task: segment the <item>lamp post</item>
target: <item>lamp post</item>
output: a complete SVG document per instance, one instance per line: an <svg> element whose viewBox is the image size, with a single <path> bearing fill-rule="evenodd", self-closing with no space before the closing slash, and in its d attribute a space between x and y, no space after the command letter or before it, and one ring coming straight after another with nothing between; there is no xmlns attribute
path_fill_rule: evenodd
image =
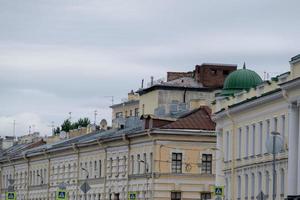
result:
<svg viewBox="0 0 300 200"><path fill-rule="evenodd" d="M149 171L149 167L148 163L144 160L138 160L138 162L146 164L145 165L146 172L145 170L146 178L146 196L149 195L148 184L149 180L149 176L147 175ZM147 198L145 197L145 199L149 199Z"/></svg>
<svg viewBox="0 0 300 200"><path fill-rule="evenodd" d="M272 138L267 138L266 145L266 146L268 153L274 154L273 155L272 165L273 169L273 186L272 199L275 200L276 196L276 167L276 154L280 152L282 149L283 145L283 141L281 137L279 137L280 135L281 134L275 131L273 132L271 132Z"/></svg>
<svg viewBox="0 0 300 200"><path fill-rule="evenodd" d="M88 170L82 167L82 170L86 172L87 174L86 179L86 183L89 177L89 173ZM87 193L85 189L84 194L84 199L86 200L87 198Z"/></svg>

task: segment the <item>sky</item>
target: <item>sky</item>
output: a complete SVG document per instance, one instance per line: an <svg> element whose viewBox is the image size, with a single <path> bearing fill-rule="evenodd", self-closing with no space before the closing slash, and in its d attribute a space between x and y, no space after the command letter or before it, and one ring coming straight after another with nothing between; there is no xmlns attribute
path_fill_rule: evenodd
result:
<svg viewBox="0 0 300 200"><path fill-rule="evenodd" d="M257 71L262 77L265 71L272 76L288 71L290 58L300 53L300 11L299 13L300 1L296 0L285 1L277 0L228 0L224 1L213 0L98 0L0 0L0 136L13 135L13 121L16 121L16 136L28 133L31 125L31 131L38 131L43 135L50 135L52 122L57 127L72 113L72 121L82 117L89 117L93 122L95 109L98 113L97 122L104 118L111 122L111 96L114 96L114 104L122 101L130 90L136 90L140 87L142 78L148 83L153 75L155 79L166 77L166 71L192 71L195 65L206 62L236 64L240 66L246 61L247 68Z"/></svg>

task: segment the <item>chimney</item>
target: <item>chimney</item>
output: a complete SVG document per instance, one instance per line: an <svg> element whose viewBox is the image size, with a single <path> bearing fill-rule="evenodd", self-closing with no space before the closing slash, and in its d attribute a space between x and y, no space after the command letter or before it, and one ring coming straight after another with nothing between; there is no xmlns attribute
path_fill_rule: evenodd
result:
<svg viewBox="0 0 300 200"><path fill-rule="evenodd" d="M151 76L151 86L153 86L154 82L154 78L155 77Z"/></svg>

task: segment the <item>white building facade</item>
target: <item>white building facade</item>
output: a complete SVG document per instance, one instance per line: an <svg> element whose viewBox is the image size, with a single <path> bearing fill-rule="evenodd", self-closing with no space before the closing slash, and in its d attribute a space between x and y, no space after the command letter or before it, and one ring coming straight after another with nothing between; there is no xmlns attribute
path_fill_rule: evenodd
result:
<svg viewBox="0 0 300 200"><path fill-rule="evenodd" d="M300 57L297 56L291 59L291 72L286 73L278 76L269 81L262 82L262 83L245 91L240 91L230 96L217 98L215 106L215 116L217 136L217 161L216 184L225 186L225 199L256 199L257 195L262 191L268 199L272 199L273 191L273 178L272 155L267 152L265 143L272 131L279 132L284 142L284 146L281 152L276 155L275 192L275 199L283 199L291 195L300 195L300 163L299 158L300 152L298 147L300 143L299 132L299 124L300 74Z"/></svg>

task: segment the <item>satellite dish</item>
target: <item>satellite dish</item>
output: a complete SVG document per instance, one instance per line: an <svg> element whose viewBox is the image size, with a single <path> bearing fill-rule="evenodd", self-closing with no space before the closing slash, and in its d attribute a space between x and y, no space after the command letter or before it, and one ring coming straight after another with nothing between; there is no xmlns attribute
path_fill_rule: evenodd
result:
<svg viewBox="0 0 300 200"><path fill-rule="evenodd" d="M273 150L275 151L274 153L276 154L283 150L283 147L284 145L282 137L278 134L271 134L268 138L267 136L266 144L266 148L268 153L273 154ZM275 149L273 149L274 139L275 141Z"/></svg>

